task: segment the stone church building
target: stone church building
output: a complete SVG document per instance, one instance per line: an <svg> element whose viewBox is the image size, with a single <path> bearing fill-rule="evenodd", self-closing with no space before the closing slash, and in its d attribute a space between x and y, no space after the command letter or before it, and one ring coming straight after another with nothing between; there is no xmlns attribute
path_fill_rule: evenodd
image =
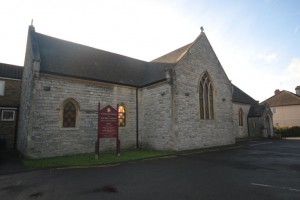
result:
<svg viewBox="0 0 300 200"><path fill-rule="evenodd" d="M17 149L26 156L36 158L93 152L97 138L97 126L98 120L97 109L98 101L103 107L110 105L116 108L118 103L119 123L119 136L121 143L121 149L130 149L139 148L176 151L231 144L235 143L236 138L252 136L272 136L272 114L267 106L261 106L245 93L231 83L219 61L202 29L200 35L191 43L172 52L150 62L143 61L51 37L36 32L34 26L29 26L28 36L22 83L22 90L17 142ZM115 139L105 139L100 142L101 151L115 149Z"/></svg>

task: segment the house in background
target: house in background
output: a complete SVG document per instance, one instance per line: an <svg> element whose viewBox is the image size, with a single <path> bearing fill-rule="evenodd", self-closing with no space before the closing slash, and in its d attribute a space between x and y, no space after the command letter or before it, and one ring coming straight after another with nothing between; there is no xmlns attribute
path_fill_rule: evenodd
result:
<svg viewBox="0 0 300 200"><path fill-rule="evenodd" d="M16 144L16 138L18 115L20 104L21 85L21 81L23 69L23 67L12 65L0 63L0 129L1 149L11 149L15 148Z"/></svg>
<svg viewBox="0 0 300 200"><path fill-rule="evenodd" d="M233 111L233 121L235 129L235 135L236 139L239 139L247 137L273 137L272 113L267 105L259 105L258 101L255 100L250 96L236 86L232 84L233 95L232 93Z"/></svg>
<svg viewBox="0 0 300 200"><path fill-rule="evenodd" d="M293 93L285 90L279 91L281 90L275 90L275 94L273 96L262 102L262 104L266 104L269 105L272 111L273 115L273 122L275 127L287 127L300 126L300 86L295 87L296 93Z"/></svg>

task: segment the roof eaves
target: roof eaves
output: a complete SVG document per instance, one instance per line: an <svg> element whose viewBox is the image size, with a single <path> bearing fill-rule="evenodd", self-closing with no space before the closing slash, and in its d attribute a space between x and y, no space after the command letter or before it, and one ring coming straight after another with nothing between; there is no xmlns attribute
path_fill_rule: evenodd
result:
<svg viewBox="0 0 300 200"><path fill-rule="evenodd" d="M166 78L158 80L148 83L144 84L145 85L140 85L139 88L147 87L161 82L166 81Z"/></svg>
<svg viewBox="0 0 300 200"><path fill-rule="evenodd" d="M130 84L126 83L123 83L111 81L98 79L90 78L79 76L66 74L51 72L45 71L41 71L41 73L52 75L65 77L77 79L92 81L107 83L112 84L125 86L134 87L140 87L137 85Z"/></svg>

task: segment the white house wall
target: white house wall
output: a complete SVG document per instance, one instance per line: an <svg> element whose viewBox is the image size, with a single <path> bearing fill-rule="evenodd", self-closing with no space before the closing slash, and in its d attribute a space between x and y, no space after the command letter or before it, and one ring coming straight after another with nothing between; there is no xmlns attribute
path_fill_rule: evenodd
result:
<svg viewBox="0 0 300 200"><path fill-rule="evenodd" d="M273 113L273 122L274 126L278 127L285 127L300 126L300 105L291 105L289 106L282 106L272 107L271 109ZM276 112L274 112L274 107L276 110Z"/></svg>

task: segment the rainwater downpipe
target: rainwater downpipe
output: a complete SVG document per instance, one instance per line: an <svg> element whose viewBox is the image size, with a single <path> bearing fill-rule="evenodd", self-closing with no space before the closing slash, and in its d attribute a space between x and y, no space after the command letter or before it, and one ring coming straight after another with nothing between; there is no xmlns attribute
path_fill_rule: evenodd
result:
<svg viewBox="0 0 300 200"><path fill-rule="evenodd" d="M250 132L249 119L247 115L247 125L248 133L248 137L250 137Z"/></svg>
<svg viewBox="0 0 300 200"><path fill-rule="evenodd" d="M136 88L136 149L139 149L139 129L138 131L139 127L139 122L138 107L138 102L139 104L138 99L138 88Z"/></svg>

